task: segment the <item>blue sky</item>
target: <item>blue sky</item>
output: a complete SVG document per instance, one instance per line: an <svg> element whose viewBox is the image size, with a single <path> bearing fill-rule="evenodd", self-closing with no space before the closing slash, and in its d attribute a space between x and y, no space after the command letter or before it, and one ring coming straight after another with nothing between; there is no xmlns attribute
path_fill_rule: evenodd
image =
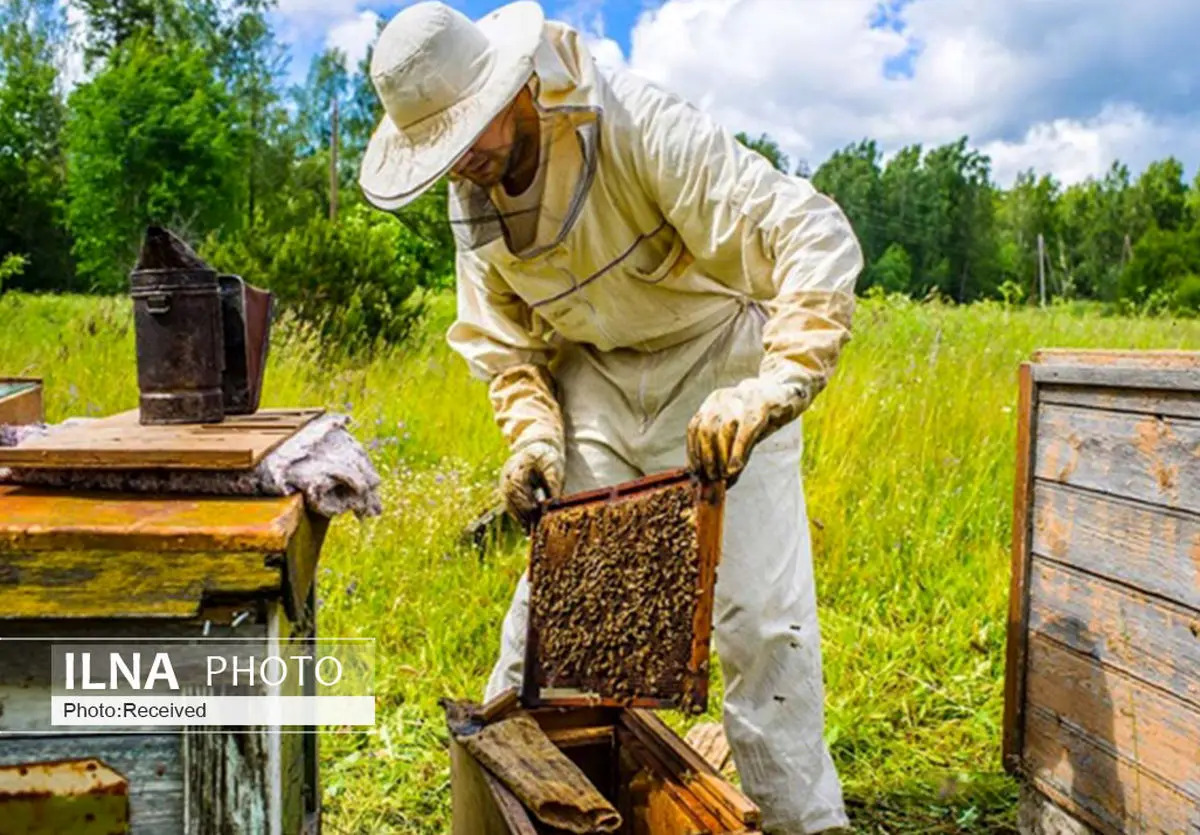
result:
<svg viewBox="0 0 1200 835"><path fill-rule="evenodd" d="M542 0L548 15L578 25L601 66L619 66L676 90L736 130L771 134L792 158L816 165L843 146L869 136L888 154L908 144L937 145L965 135L991 158L995 178L1003 184L1028 167L1070 182L1101 174L1118 158L1136 173L1152 160L1175 155L1192 177L1200 160L1200 64L1193 41L1200 26L1200 0L884 0ZM300 80L313 54L331 43L361 55L374 34L376 21L389 19L407 0L280 0L276 19L281 37L291 44L292 80ZM501 4L495 0L449 0L470 17L480 17Z"/></svg>

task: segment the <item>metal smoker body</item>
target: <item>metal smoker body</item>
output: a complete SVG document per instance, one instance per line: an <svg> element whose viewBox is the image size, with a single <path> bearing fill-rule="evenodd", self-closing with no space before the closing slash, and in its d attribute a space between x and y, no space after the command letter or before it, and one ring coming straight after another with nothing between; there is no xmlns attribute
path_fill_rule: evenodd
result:
<svg viewBox="0 0 1200 835"><path fill-rule="evenodd" d="M145 425L166 424L218 423L227 415L252 414L258 409L273 309L273 295L248 285L239 276L222 274L205 264L185 243L165 229L149 227L138 263L130 276L133 305L138 376L140 422Z"/></svg>

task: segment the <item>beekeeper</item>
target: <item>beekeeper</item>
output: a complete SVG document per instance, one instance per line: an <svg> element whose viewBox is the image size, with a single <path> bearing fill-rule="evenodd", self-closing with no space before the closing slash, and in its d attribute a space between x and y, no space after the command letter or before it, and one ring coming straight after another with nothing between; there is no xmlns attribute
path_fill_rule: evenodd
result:
<svg viewBox="0 0 1200 835"><path fill-rule="evenodd" d="M398 210L449 174L449 214L457 245L457 319L448 332L449 343L489 387L491 407L512 452L502 470L501 489L512 514L528 519L539 485L553 495L604 486L687 464L711 478L731 478L714 617L714 639L725 677L724 726L745 791L761 808L768 833L816 833L846 825L840 782L823 739L823 682L809 533L800 469L801 415L825 387L849 334L862 251L843 212L804 179L779 172L704 113L672 93L621 70L602 76L578 31L546 18L536 2L516 2L474 22L440 2L419 2L400 11L381 33L371 61L371 77L386 111L361 165L360 184L370 202L385 210ZM519 685L529 590L523 576L502 629L502 650L485 695Z"/></svg>

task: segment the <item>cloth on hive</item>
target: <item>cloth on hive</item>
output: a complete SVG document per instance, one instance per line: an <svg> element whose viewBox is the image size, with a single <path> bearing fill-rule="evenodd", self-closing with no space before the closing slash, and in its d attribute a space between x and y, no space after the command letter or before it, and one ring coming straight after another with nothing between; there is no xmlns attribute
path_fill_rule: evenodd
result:
<svg viewBox="0 0 1200 835"><path fill-rule="evenodd" d="M351 511L359 518L379 515L383 510L378 491L381 480L363 447L347 429L348 416L334 413L317 417L271 452L254 469L238 471L175 471L152 469L105 470L25 468L0 469L0 482L67 489L165 493L192 493L247 496L303 494L309 509L327 518ZM49 435L60 429L88 420L76 418L52 425L0 426L0 446L14 446L29 438Z"/></svg>
<svg viewBox="0 0 1200 835"><path fill-rule="evenodd" d="M525 713L515 713L479 729L461 727L454 737L482 765L498 779L542 822L563 831L580 834L616 832L623 825L620 814L589 780L576 764L551 742L532 717Z"/></svg>

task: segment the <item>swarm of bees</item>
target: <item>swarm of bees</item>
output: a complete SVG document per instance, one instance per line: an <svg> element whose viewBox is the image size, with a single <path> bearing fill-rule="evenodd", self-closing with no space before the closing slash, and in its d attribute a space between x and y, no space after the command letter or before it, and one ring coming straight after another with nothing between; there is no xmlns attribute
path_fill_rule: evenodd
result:
<svg viewBox="0 0 1200 835"><path fill-rule="evenodd" d="M681 483L611 502L568 507L544 517L534 536L532 554L531 612L537 628L543 686L578 689L621 700L640 698L671 699L686 695L685 677L692 650L694 605L699 596L700 549L695 518L695 491L691 484Z"/></svg>

